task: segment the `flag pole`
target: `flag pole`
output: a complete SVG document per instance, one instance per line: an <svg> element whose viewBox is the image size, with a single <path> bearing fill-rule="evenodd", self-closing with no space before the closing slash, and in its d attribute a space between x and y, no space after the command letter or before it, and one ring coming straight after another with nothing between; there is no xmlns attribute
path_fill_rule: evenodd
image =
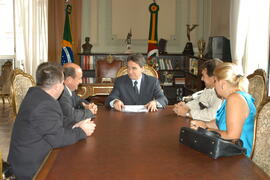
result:
<svg viewBox="0 0 270 180"><path fill-rule="evenodd" d="M72 37L70 23L69 16L70 16L72 11L72 7L69 2L69 0L65 0L65 17L64 30L62 44L62 48L61 63L62 65L66 63L74 62L74 58L72 50Z"/></svg>

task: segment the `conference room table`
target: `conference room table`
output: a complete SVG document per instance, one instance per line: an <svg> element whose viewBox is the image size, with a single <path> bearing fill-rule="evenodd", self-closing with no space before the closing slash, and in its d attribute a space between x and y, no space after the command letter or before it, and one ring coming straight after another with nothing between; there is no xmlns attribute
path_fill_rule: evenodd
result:
<svg viewBox="0 0 270 180"><path fill-rule="evenodd" d="M55 149L51 152L36 175L35 179L40 180L86 180L91 179L108 180L138 180L163 179L167 180L176 179L182 179L191 180L195 179L206 180L248 180L269 179L269 177L256 165L248 158L243 155L231 157L223 157L215 160L202 153L196 151L184 145L179 143L179 132L181 127L185 126L189 126L190 119L186 118L178 117L172 112L172 105L164 109L159 109L158 112L138 113L131 113L119 112L101 107L100 106L96 118L93 119L97 126L93 135L72 145L66 147Z"/></svg>

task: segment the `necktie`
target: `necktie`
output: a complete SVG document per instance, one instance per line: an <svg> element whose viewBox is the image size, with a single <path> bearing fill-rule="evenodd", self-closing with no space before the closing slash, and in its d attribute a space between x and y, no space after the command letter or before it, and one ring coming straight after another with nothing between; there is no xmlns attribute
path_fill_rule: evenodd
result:
<svg viewBox="0 0 270 180"><path fill-rule="evenodd" d="M138 87L137 86L138 82L136 81L134 81L134 85L133 88L136 95L139 95Z"/></svg>

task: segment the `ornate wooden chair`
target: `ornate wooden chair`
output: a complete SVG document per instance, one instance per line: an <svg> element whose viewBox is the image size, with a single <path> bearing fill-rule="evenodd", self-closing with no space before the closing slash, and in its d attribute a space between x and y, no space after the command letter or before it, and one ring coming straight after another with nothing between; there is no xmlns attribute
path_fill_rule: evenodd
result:
<svg viewBox="0 0 270 180"><path fill-rule="evenodd" d="M151 76L158 78L158 74L156 70L152 67L148 65L145 65L144 68L144 73ZM127 66L124 66L120 68L116 75L116 77L119 77L123 75L127 74Z"/></svg>
<svg viewBox="0 0 270 180"><path fill-rule="evenodd" d="M255 101L255 106L258 107L259 107L260 104L267 95L267 93L266 72L262 69L256 69L253 74L248 75L247 77L249 81L249 93L254 97Z"/></svg>
<svg viewBox="0 0 270 180"><path fill-rule="evenodd" d="M115 59L110 55L105 59L96 61L96 83L112 83L116 77L116 74L121 67L123 61ZM110 93L106 94L102 93L102 95L95 95L89 98L88 100L98 105L104 105L106 98L109 94Z"/></svg>
<svg viewBox="0 0 270 180"><path fill-rule="evenodd" d="M5 99L7 99L10 104L10 90L11 86L10 81L10 76L12 69L12 62L8 61L6 62L5 62L1 69L2 71L2 73L0 77L0 95L2 99L3 103L4 105L5 103Z"/></svg>
<svg viewBox="0 0 270 180"><path fill-rule="evenodd" d="M270 176L270 137L269 139L270 133L270 98L268 97L261 103L257 111L257 114L255 120L255 125L254 129L255 129L253 145L253 151L251 157L252 161L254 162Z"/></svg>
<svg viewBox="0 0 270 180"><path fill-rule="evenodd" d="M96 63L96 73L97 81L95 82L100 83L113 82L114 78L116 78L116 74L121 67L122 66L122 62L121 60L113 59L113 57L111 56L107 56L107 58L102 60L97 60Z"/></svg>
<svg viewBox="0 0 270 180"><path fill-rule="evenodd" d="M24 72L20 69L15 69L12 74L11 79L11 86L12 102L13 110L15 115L17 115L21 103L25 96L27 92L30 87L35 86L35 83L33 78L31 75Z"/></svg>

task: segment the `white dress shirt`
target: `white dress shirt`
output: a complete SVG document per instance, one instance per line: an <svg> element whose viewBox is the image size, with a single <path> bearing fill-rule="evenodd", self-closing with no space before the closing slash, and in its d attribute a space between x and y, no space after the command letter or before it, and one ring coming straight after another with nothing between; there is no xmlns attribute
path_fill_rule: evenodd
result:
<svg viewBox="0 0 270 180"><path fill-rule="evenodd" d="M190 109L190 113L193 119L195 119L205 121L210 121L215 119L217 110L218 110L221 104L222 100L219 98L218 97L214 89L215 88L209 89L205 88L202 93L193 100L191 101L186 104ZM201 109L201 107L199 104L200 103L202 104L206 107L203 109Z"/></svg>
<svg viewBox="0 0 270 180"><path fill-rule="evenodd" d="M71 97L72 95L72 91L66 86L65 86L67 89L70 95Z"/></svg>

